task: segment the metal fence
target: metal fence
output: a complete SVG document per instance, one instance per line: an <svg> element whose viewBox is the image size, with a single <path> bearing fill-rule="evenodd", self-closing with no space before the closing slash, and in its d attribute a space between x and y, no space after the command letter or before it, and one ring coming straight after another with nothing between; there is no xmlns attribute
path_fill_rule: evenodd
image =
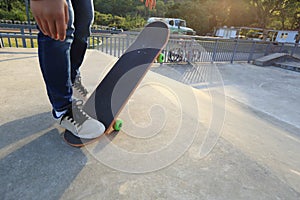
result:
<svg viewBox="0 0 300 200"><path fill-rule="evenodd" d="M300 49L298 44L278 43L258 41L242 40L234 40L215 38L211 38L195 36L184 36L172 35L167 45L163 51L165 58L164 62L173 62L177 63L186 62L226 62L243 61L250 62L260 57L273 53L283 52L292 55L296 54L300 55ZM103 52L119 58L131 43L133 43L137 35L138 34L128 33L127 34L109 35L92 35L90 41L89 47L93 49L97 49Z"/></svg>
<svg viewBox="0 0 300 200"><path fill-rule="evenodd" d="M37 42L36 40L38 31L34 25L4 24L0 24L0 47L17 47L17 48L21 47L26 48L33 48L37 47Z"/></svg>
<svg viewBox="0 0 300 200"><path fill-rule="evenodd" d="M278 43L260 41L246 40L239 39L235 40L207 37L193 36L171 35L169 42L162 52L165 54L165 58L164 62L172 62L176 63L189 62L229 62L242 61L250 62L258 58L272 53L283 52L292 55L296 54L300 55L300 49L298 44ZM89 49L97 49L105 53L119 58L134 41L138 34L135 32L127 32L118 34L114 34L106 31L102 32L94 31L89 39ZM35 26L23 25L18 25L19 31L16 31L16 25L10 25L0 25L1 30L0 35L0 43L1 47L29 47L33 48L37 47L37 31Z"/></svg>

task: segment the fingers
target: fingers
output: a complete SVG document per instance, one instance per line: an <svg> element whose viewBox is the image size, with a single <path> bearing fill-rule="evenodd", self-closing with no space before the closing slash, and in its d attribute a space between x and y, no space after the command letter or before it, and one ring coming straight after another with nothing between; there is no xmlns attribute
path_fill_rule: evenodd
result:
<svg viewBox="0 0 300 200"><path fill-rule="evenodd" d="M63 9L63 12L58 16L57 17L55 23L55 30L54 34L55 34L53 38L57 40L61 40L61 41L65 40L66 34L67 25L69 20L68 7L66 4Z"/></svg>
<svg viewBox="0 0 300 200"><path fill-rule="evenodd" d="M155 2L156 4L155 0L149 0L148 6L149 4L149 9L152 10L155 6Z"/></svg>
<svg viewBox="0 0 300 200"><path fill-rule="evenodd" d="M57 37L55 39L63 41L64 39L65 41L66 33L66 25L65 20L59 20L61 21L56 21L55 26L56 24L56 31L57 31L56 35Z"/></svg>
<svg viewBox="0 0 300 200"><path fill-rule="evenodd" d="M43 33L43 34L52 38L56 40L58 39L57 22L53 21L55 20L39 19L41 20L37 20L38 25L40 29Z"/></svg>
<svg viewBox="0 0 300 200"><path fill-rule="evenodd" d="M68 7L66 4L64 7L64 12L63 16L60 17L61 20L59 21L57 21L56 26L58 37L58 39L62 41L65 40L66 36L66 32L69 20L69 14Z"/></svg>
<svg viewBox="0 0 300 200"><path fill-rule="evenodd" d="M156 6L156 0L153 0L152 7L153 8L157 7Z"/></svg>
<svg viewBox="0 0 300 200"><path fill-rule="evenodd" d="M48 35L46 30L45 29L43 24L42 23L41 19L39 17L35 17L35 19L41 32L45 35Z"/></svg>
<svg viewBox="0 0 300 200"><path fill-rule="evenodd" d="M57 35L56 39L59 40L63 41L65 38L66 34L66 30L65 27L64 29L65 25L64 23L59 25L58 22L56 25Z"/></svg>
<svg viewBox="0 0 300 200"><path fill-rule="evenodd" d="M64 15L65 19L65 21L66 29L69 21L69 13L67 4L65 4L64 9L65 17Z"/></svg>
<svg viewBox="0 0 300 200"><path fill-rule="evenodd" d="M44 35L49 36L51 37L51 33L48 23L48 21L44 19L39 19L37 22L40 29L43 33Z"/></svg>
<svg viewBox="0 0 300 200"><path fill-rule="evenodd" d="M58 34L56 26L57 27L59 28L59 26L57 26L59 23L59 21L49 21L48 24L49 29L50 33L50 34L49 36L54 39L57 40L58 40Z"/></svg>
<svg viewBox="0 0 300 200"><path fill-rule="evenodd" d="M31 3L31 9L34 16L39 27L39 28L43 34L48 36L56 40L65 40L68 21L69 20L68 7L67 3L63 0L41 1L36 1L32 0Z"/></svg>
<svg viewBox="0 0 300 200"><path fill-rule="evenodd" d="M150 10L154 8L155 8L156 4L156 0L146 0L145 5L147 8L148 6ZM142 1L144 0L140 0Z"/></svg>
<svg viewBox="0 0 300 200"><path fill-rule="evenodd" d="M68 5L65 3L64 5L63 12L58 16L57 17L58 20L55 21L56 29L56 34L54 39L61 40L61 41L65 40L66 36L66 31L69 19Z"/></svg>

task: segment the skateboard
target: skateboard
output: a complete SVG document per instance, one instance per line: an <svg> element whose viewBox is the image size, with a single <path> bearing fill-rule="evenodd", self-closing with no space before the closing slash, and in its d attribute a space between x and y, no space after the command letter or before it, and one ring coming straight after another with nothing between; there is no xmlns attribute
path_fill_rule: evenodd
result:
<svg viewBox="0 0 300 200"><path fill-rule="evenodd" d="M106 128L105 134L93 139L84 139L77 137L67 130L63 134L63 138L70 146L81 147L97 141L104 135L120 130L123 122L117 119L119 114L153 63L158 59L162 60L160 53L167 43L169 38L169 30L167 25L163 22L157 21L146 25L132 45L128 48L102 80L83 106L83 109L88 115L104 124Z"/></svg>

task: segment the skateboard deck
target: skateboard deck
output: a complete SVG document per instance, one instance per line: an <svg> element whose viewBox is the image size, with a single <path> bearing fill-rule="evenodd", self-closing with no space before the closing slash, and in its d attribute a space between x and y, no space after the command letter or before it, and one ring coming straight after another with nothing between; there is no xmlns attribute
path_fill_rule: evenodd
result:
<svg viewBox="0 0 300 200"><path fill-rule="evenodd" d="M150 67L167 43L169 38L169 29L165 23L158 21L149 24L144 28L135 41L118 60L94 91L83 106L84 111L93 118L101 122L105 125L106 129L105 133L100 137L92 139L82 139L73 135L72 133L66 130L63 135L64 139L69 145L79 147L89 144L98 140L104 135L112 132L120 127L114 129L114 125L120 126L122 124L115 124L117 122L117 117L143 78Z"/></svg>

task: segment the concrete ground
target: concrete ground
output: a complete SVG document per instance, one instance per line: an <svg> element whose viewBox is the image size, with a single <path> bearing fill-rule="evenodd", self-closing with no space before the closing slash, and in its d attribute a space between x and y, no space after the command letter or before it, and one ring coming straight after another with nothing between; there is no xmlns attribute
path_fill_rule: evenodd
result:
<svg viewBox="0 0 300 200"><path fill-rule="evenodd" d="M114 133L93 144L81 149L70 147L61 138L62 130L51 117L49 104L39 68L36 49L16 49L2 48L0 52L0 99L0 199L300 199L300 151L299 96L300 74L271 67L264 68L245 64L199 64L192 67L161 65L155 64L120 115L124 122L123 130L119 134ZM91 92L117 59L95 51L89 51L82 69L83 82Z"/></svg>

